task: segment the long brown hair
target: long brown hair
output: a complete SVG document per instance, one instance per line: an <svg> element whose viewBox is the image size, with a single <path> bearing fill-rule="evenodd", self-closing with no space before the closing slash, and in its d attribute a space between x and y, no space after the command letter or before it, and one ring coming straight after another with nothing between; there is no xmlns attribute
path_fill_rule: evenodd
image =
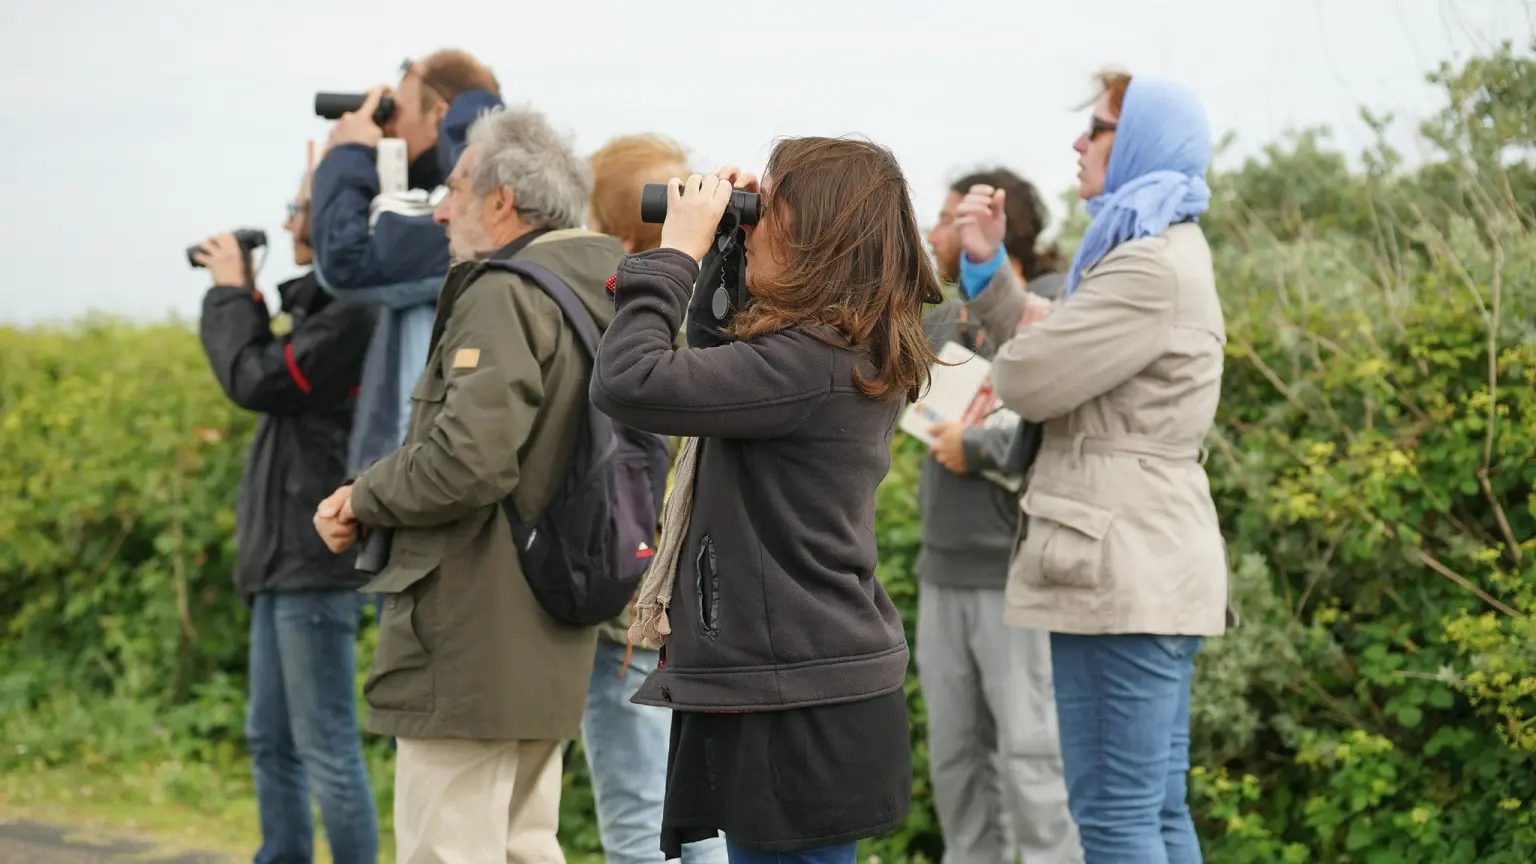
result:
<svg viewBox="0 0 1536 864"><path fill-rule="evenodd" d="M794 327L802 327L830 344L836 344L816 332L819 326L833 329L870 360L877 372L873 378L855 375L862 393L879 399L902 396L914 402L928 383L930 366L937 360L922 327L923 305L941 302L940 282L925 250L907 183L892 152L873 143L847 138L804 137L780 140L769 159L762 208L763 218L772 218L787 265L775 279L752 281L752 302L738 314L731 333L744 340Z"/></svg>

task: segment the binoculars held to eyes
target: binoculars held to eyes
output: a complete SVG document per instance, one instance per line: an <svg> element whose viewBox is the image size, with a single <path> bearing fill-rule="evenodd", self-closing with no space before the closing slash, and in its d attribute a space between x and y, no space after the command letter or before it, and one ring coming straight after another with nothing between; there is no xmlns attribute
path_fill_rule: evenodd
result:
<svg viewBox="0 0 1536 864"><path fill-rule="evenodd" d="M317 116L330 120L336 120L345 114L359 109L366 100L366 93L344 93L320 92L315 95L314 109ZM390 94L383 94L372 117L373 122L381 128L390 120L396 109L395 99Z"/></svg>
<svg viewBox="0 0 1536 864"><path fill-rule="evenodd" d="M734 189L726 211L722 218L722 227L729 222L734 212L736 225L743 226L755 226L758 220L760 198L758 194L739 189ZM657 224L664 223L667 211L667 198L668 188L666 184L647 183L643 185L641 197L641 218L643 222Z"/></svg>
<svg viewBox="0 0 1536 864"><path fill-rule="evenodd" d="M268 241L264 231L260 229L241 228L231 232L242 253L248 256L254 249L264 247ZM195 244L188 247L186 251L188 262L194 268L200 268L204 266L193 258L203 244Z"/></svg>
<svg viewBox="0 0 1536 864"><path fill-rule="evenodd" d="M708 314L714 320L707 324L690 312L691 327L705 326L721 337L736 311L747 303L745 268L745 227L757 225L760 213L760 194L734 188L729 202L716 229L714 242L700 264L700 271L694 287L695 302L706 299ZM666 184L647 183L643 185L641 197L641 219L647 223L664 223L667 214L668 188Z"/></svg>

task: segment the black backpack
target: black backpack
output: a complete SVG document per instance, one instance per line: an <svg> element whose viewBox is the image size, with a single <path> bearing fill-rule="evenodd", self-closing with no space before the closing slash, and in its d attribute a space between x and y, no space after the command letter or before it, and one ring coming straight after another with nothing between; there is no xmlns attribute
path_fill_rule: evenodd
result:
<svg viewBox="0 0 1536 864"><path fill-rule="evenodd" d="M666 438L617 423L587 402L587 423L581 428L575 452L563 482L544 511L528 522L518 513L510 496L502 501L528 585L544 609L560 623L589 627L612 619L626 608L639 586L654 550L671 458ZM514 272L531 280L557 303L595 365L599 337L585 308L560 277L540 265L514 259L490 259L482 265Z"/></svg>

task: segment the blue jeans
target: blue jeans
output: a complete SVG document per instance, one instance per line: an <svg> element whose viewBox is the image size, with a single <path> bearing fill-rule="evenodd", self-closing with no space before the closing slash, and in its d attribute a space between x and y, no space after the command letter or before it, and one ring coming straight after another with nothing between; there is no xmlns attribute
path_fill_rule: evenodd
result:
<svg viewBox="0 0 1536 864"><path fill-rule="evenodd" d="M648 675L655 670L660 653L634 648L628 668L621 679L626 646L599 638L581 725L581 735L594 793L600 836L607 864L662 864L660 834L665 796L671 717L667 709L635 704L629 701ZM683 864L727 864L724 841L718 838L683 845Z"/></svg>
<svg viewBox="0 0 1536 864"><path fill-rule="evenodd" d="M366 597L352 590L257 594L252 605L247 730L263 840L255 864L307 864L313 860L314 832L309 792L313 786L335 864L375 863L378 855L378 823L356 717L355 698L356 637Z"/></svg>
<svg viewBox="0 0 1536 864"><path fill-rule="evenodd" d="M750 852L735 845L726 839L729 856L729 864L854 864L856 856L856 843L850 843L819 847L795 852L772 853Z"/></svg>
<svg viewBox="0 0 1536 864"><path fill-rule="evenodd" d="M1052 633L1051 649L1063 762L1071 813L1077 824L1087 864L1199 864L1203 859L1188 806L1186 776L1189 769L1190 690L1195 656L1201 645L1201 637L1144 635L1080 635Z"/></svg>

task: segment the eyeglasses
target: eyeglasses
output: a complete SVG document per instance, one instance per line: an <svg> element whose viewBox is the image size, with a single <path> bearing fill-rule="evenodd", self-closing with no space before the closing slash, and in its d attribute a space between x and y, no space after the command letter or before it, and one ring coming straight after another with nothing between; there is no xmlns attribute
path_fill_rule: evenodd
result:
<svg viewBox="0 0 1536 864"><path fill-rule="evenodd" d="M308 212L310 204L306 201L291 201L286 204L287 215L290 220Z"/></svg>
<svg viewBox="0 0 1536 864"><path fill-rule="evenodd" d="M1114 132L1117 128L1117 123L1104 120L1096 114L1092 114L1088 131L1088 137L1090 141L1096 139L1099 134L1103 132Z"/></svg>

